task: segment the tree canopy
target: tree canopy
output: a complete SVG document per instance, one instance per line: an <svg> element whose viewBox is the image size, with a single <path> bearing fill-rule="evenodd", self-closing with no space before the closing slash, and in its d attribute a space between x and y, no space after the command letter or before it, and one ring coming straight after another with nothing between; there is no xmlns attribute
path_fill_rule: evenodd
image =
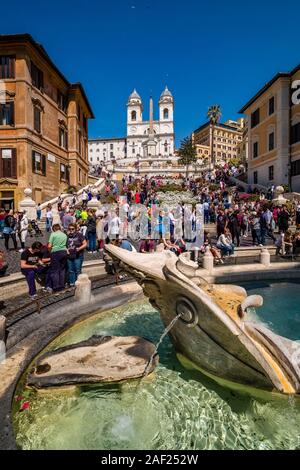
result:
<svg viewBox="0 0 300 470"><path fill-rule="evenodd" d="M217 124L219 121L221 117L222 113L221 114L221 109L219 105L213 105L208 108L207 117L209 120L211 124Z"/></svg>

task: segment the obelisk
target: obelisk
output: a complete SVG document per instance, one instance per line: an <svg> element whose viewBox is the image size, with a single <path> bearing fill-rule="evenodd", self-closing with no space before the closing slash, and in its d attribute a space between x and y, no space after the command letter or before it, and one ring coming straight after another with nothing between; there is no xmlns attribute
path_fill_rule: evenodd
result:
<svg viewBox="0 0 300 470"><path fill-rule="evenodd" d="M153 128L153 100L151 96L150 96L149 113L149 124L150 122L149 129L149 135L151 135L151 137L154 133Z"/></svg>
<svg viewBox="0 0 300 470"><path fill-rule="evenodd" d="M149 111L149 138L147 144L147 152L148 156L153 157L155 157L156 153L156 142L154 138L154 134L153 117L153 100L151 96L150 98Z"/></svg>

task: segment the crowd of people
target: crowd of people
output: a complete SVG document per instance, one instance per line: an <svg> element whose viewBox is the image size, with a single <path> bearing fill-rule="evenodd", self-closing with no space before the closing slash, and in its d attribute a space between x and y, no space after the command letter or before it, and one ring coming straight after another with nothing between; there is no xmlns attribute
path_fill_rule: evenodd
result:
<svg viewBox="0 0 300 470"><path fill-rule="evenodd" d="M59 219L54 221L56 213L50 204L45 209L45 228L49 235L47 242L43 244L36 240L29 248L25 247L27 236L34 227L36 235L41 232L38 224L42 217L40 203L36 208L36 220L29 220L25 211L16 212L0 210L0 234L4 239L5 250L9 250L12 242L12 249L21 252L21 272L26 278L31 298L37 297L36 281L43 283L45 292L61 291L67 285L73 287L81 271L85 252L104 258L104 244L111 242L127 250L148 253L156 251L169 250L178 255L186 251L192 251L195 260L209 248L216 262L222 264L246 240L254 246L265 246L267 242L275 245L277 254L300 254L300 205L297 201L278 207L272 204L273 187L266 193L250 190L246 193L240 188L230 186L230 170L225 168L217 170L198 178L177 178L124 175L119 184L107 173L103 193L91 188L83 191L80 198L76 195L64 200L59 196L57 204ZM183 197L178 206L162 207L158 193L169 185L175 186ZM5 274L8 267L3 250L0 254L0 276ZM192 194L193 204L184 203L185 192ZM96 210L88 203L94 198L102 204ZM291 224L296 224L297 229L293 234ZM18 239L21 246L18 250ZM112 208L111 203L117 203Z"/></svg>

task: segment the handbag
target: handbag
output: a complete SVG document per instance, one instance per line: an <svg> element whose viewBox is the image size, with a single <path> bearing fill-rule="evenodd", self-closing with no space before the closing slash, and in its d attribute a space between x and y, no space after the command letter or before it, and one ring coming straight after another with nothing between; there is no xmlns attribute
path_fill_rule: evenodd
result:
<svg viewBox="0 0 300 470"><path fill-rule="evenodd" d="M3 234L8 234L8 235L12 233L13 231L11 227L5 226L3 230Z"/></svg>

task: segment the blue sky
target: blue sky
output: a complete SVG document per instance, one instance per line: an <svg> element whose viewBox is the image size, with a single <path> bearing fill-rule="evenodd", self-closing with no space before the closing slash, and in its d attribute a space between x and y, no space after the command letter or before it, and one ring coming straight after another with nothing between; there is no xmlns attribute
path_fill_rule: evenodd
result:
<svg viewBox="0 0 300 470"><path fill-rule="evenodd" d="M300 2L295 0L228 1L178 0L65 0L46 2L30 0L11 0L1 5L1 34L28 32L45 47L49 55L70 81L81 81L85 88L96 117L90 124L90 138L126 135L126 100L135 86L144 101L144 118L148 117L148 100L151 92L156 104L166 84L173 93L175 100L175 130L177 143L205 121L208 105L220 103L223 114L222 120L238 118L238 111L254 93L279 71L288 71L300 62L300 34L299 30ZM13 21L3 19L13 17Z"/></svg>

